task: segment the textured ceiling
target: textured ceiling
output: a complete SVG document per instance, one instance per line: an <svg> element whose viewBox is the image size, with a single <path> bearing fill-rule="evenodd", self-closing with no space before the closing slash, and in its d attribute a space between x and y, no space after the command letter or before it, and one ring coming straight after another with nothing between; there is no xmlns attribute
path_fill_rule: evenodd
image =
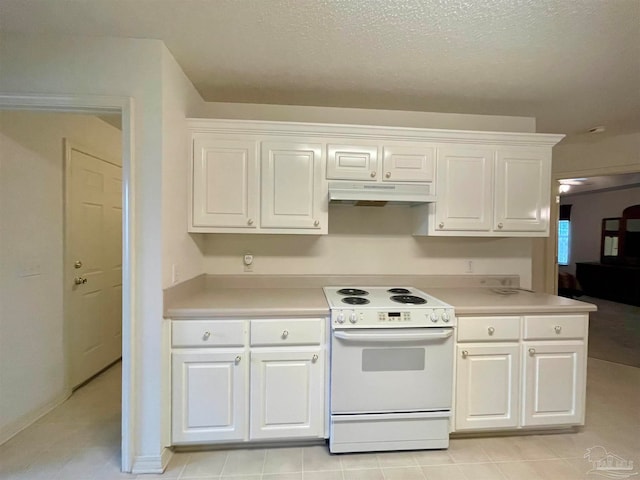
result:
<svg viewBox="0 0 640 480"><path fill-rule="evenodd" d="M573 133L601 124L615 131L640 131L640 0L210 0L0 0L0 28L5 31L154 38L163 40L206 101L218 101L351 107L442 112L536 116L539 131Z"/></svg>

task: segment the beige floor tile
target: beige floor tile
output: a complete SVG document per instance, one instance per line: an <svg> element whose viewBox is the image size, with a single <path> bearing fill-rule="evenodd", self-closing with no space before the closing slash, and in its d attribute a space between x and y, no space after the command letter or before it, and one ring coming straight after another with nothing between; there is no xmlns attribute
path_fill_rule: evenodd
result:
<svg viewBox="0 0 640 480"><path fill-rule="evenodd" d="M267 450L264 465L263 474L287 473L294 472L302 472L302 448L273 448Z"/></svg>
<svg viewBox="0 0 640 480"><path fill-rule="evenodd" d="M482 447L492 461L534 460L543 459L553 459L559 456L546 446L542 440L535 436L514 436L512 437L499 437L482 439Z"/></svg>
<svg viewBox="0 0 640 480"><path fill-rule="evenodd" d="M426 450L424 451L417 451L413 453L413 455L418 465L424 465L422 466L433 465L441 465L452 464L453 460L447 450Z"/></svg>
<svg viewBox="0 0 640 480"><path fill-rule="evenodd" d="M503 480L505 478L496 464L492 463L480 463L478 464L465 464L459 465L461 471L464 475L464 478L468 480Z"/></svg>
<svg viewBox="0 0 640 480"><path fill-rule="evenodd" d="M261 480L302 480L302 470L294 473L283 473L265 474L261 476ZM236 480L239 478L244 478L242 477L235 477Z"/></svg>
<svg viewBox="0 0 640 480"><path fill-rule="evenodd" d="M330 454L328 447L324 445L316 446L305 447L303 450L303 472L335 470L341 470L341 455Z"/></svg>
<svg viewBox="0 0 640 480"><path fill-rule="evenodd" d="M303 473L303 480L343 480L343 471L341 470L311 471L306 471L306 469Z"/></svg>
<svg viewBox="0 0 640 480"><path fill-rule="evenodd" d="M367 468L369 469L351 470L344 470L343 473L344 480L384 480L384 476L382 470L378 468Z"/></svg>
<svg viewBox="0 0 640 480"><path fill-rule="evenodd" d="M380 467L384 469L398 467L415 467L418 465L413 451L403 451L401 452L385 452L377 454L378 460Z"/></svg>
<svg viewBox="0 0 640 480"><path fill-rule="evenodd" d="M266 452L264 449L241 449L237 450L229 450L227 454L227 459L221 474L223 476L246 475L261 475L263 471L265 462Z"/></svg>
<svg viewBox="0 0 640 480"><path fill-rule="evenodd" d="M384 468L382 469L383 475L385 480L425 480L425 477L420 467L416 466L412 467Z"/></svg>
<svg viewBox="0 0 640 480"><path fill-rule="evenodd" d="M453 439L450 441L449 454L455 463L487 463L491 461L485 450L481 447L486 439Z"/></svg>
<svg viewBox="0 0 640 480"><path fill-rule="evenodd" d="M208 451L204 452L195 452L190 455L179 477L180 478L185 478L203 476L215 476L221 474L226 462L228 453L227 451Z"/></svg>
<svg viewBox="0 0 640 480"><path fill-rule="evenodd" d="M423 474L427 480L467 480L464 474L461 470L459 465L440 465L438 466L425 466L421 467Z"/></svg>
<svg viewBox="0 0 640 480"><path fill-rule="evenodd" d="M574 466L564 460L559 459L557 460L545 460L514 462L506 462L497 464L500 470L507 480L578 480L585 478L586 471L582 472L578 471Z"/></svg>
<svg viewBox="0 0 640 480"><path fill-rule="evenodd" d="M347 470L374 469L379 468L378 455L374 452L370 453L352 453L340 454L343 469Z"/></svg>

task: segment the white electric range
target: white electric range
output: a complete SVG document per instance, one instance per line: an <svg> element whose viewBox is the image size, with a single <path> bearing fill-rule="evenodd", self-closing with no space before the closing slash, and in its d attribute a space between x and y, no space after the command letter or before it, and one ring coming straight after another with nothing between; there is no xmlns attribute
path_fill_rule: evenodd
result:
<svg viewBox="0 0 640 480"><path fill-rule="evenodd" d="M454 337L453 332L456 321L453 307L413 287L325 287L324 292L331 309L331 426L329 447L331 452L346 452L446 448L449 442L449 422L452 399Z"/></svg>

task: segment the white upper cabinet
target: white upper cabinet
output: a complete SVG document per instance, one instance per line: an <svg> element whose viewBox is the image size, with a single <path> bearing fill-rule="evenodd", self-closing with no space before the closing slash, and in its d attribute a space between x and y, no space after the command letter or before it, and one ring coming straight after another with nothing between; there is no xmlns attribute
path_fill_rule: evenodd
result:
<svg viewBox="0 0 640 480"><path fill-rule="evenodd" d="M436 203L416 208L414 212L414 234L423 235L467 236L547 236L549 229L550 191L551 179L551 149L547 147L508 147L484 145L444 146L439 148L437 159Z"/></svg>
<svg viewBox="0 0 640 480"><path fill-rule="evenodd" d="M378 147L375 145L368 146L364 145L343 145L330 143L327 147L327 179L333 179L371 181L377 181L379 176L378 157Z"/></svg>
<svg viewBox="0 0 640 480"><path fill-rule="evenodd" d="M435 174L435 147L424 144L405 144L391 144L383 146L383 172L382 181L393 182L433 182Z"/></svg>
<svg viewBox="0 0 640 480"><path fill-rule="evenodd" d="M551 154L540 150L530 149L498 150L496 159L495 214L494 229L499 231L520 232L539 232L548 233L549 223Z"/></svg>
<svg viewBox="0 0 640 480"><path fill-rule="evenodd" d="M364 142L360 144L339 144L329 143L327 149L327 178L333 180L353 180L371 182L396 182L400 183L409 182L430 183L434 181L435 173L435 147L428 144L401 142L392 142L380 144L368 144Z"/></svg>
<svg viewBox="0 0 640 480"><path fill-rule="evenodd" d="M326 202L326 193L322 187L325 180L323 173L323 148L321 144L288 142L263 142L261 157L261 227L277 229L307 229L320 231L327 228L327 209L322 207Z"/></svg>
<svg viewBox="0 0 640 480"><path fill-rule="evenodd" d="M259 181L258 169L257 142L250 140L226 140L219 138L195 137L193 141L193 161L191 211L191 224L193 228L210 227L230 227L246 229L255 229L257 224Z"/></svg>
<svg viewBox="0 0 640 480"><path fill-rule="evenodd" d="M438 153L437 203L435 207L435 230L440 231L466 231L487 232L491 229L493 221L492 214L493 194L494 151L490 149L467 147L441 147Z"/></svg>

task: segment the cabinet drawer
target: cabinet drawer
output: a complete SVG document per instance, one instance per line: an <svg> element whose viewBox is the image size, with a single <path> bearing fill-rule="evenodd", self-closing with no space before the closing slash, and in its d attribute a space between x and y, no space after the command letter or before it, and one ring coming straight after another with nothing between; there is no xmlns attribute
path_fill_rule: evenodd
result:
<svg viewBox="0 0 640 480"><path fill-rule="evenodd" d="M292 319L290 320L259 320L251 321L251 346L293 345L317 345L322 343L322 319Z"/></svg>
<svg viewBox="0 0 640 480"><path fill-rule="evenodd" d="M229 321L223 320L218 321L214 320L202 321L198 320L190 321L177 321L172 323L172 347L204 347L227 346L243 346L244 342L245 322L241 320L233 320Z"/></svg>
<svg viewBox="0 0 640 480"><path fill-rule="evenodd" d="M477 341L493 341L518 340L520 336L520 316L507 316L503 317L458 317L458 342Z"/></svg>
<svg viewBox="0 0 640 480"><path fill-rule="evenodd" d="M575 315L551 315L525 316L525 329L524 338L528 340L535 339L580 339L586 337L588 324L588 315L577 314Z"/></svg>

